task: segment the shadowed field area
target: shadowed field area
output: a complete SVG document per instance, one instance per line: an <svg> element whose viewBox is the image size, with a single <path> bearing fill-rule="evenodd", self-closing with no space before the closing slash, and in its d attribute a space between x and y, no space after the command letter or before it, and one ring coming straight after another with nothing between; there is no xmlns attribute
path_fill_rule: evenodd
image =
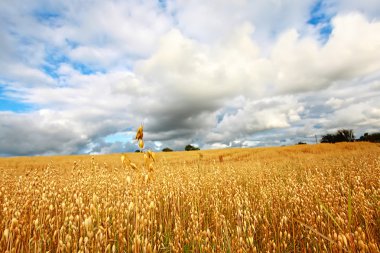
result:
<svg viewBox="0 0 380 253"><path fill-rule="evenodd" d="M133 169L121 161L121 154L86 156L0 158L0 252L7 252L228 252L379 252L380 242L380 145L366 143L340 143L336 144L302 145L287 147L157 153L152 167L148 169L142 153L124 154L126 160L136 165L137 169Z"/></svg>

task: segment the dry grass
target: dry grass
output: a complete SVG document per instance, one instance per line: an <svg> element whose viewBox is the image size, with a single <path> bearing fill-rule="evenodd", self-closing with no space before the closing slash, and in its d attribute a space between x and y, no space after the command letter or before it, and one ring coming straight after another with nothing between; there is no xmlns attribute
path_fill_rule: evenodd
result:
<svg viewBox="0 0 380 253"><path fill-rule="evenodd" d="M346 144L301 146L277 148L237 149L210 151L159 153L155 159L154 172L144 169L144 154L126 154L125 159L136 165L137 171L123 165L119 155L18 158L0 158L0 252L207 252L379 252L380 243L380 147L373 144L361 143Z"/></svg>

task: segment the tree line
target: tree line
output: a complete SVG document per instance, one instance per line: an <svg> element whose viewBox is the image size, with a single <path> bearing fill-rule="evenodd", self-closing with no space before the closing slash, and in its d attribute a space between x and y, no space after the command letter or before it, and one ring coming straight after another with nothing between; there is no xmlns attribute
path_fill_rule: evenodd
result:
<svg viewBox="0 0 380 253"><path fill-rule="evenodd" d="M380 142L380 132L372 133L373 134L366 133L362 136L361 136L357 139L355 139L355 137L354 133L352 129L340 129L334 134L329 134L323 135L320 142L323 143L328 143L349 142L359 141L376 142Z"/></svg>
<svg viewBox="0 0 380 253"><path fill-rule="evenodd" d="M189 144L185 146L184 150L187 151L194 151L199 150L201 149L192 145ZM164 152L172 152L173 150L168 147L165 148L161 150Z"/></svg>

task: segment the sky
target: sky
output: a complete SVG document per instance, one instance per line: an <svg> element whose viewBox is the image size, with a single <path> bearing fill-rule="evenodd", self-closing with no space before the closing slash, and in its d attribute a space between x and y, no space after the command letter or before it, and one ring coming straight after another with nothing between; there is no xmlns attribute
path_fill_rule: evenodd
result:
<svg viewBox="0 0 380 253"><path fill-rule="evenodd" d="M161 150L166 147L181 151L189 143L204 149L290 145L300 142L315 143L315 137L341 129L353 129L356 136L380 130L380 2L376 0L125 0L64 0L2 0L0 4L0 156L58 155L69 154L129 152L137 149L137 143L133 140L137 127L143 122L146 149Z"/></svg>

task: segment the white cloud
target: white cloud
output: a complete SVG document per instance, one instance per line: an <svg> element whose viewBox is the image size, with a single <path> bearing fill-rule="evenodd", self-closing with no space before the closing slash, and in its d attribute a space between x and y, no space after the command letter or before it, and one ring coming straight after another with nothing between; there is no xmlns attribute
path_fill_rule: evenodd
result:
<svg viewBox="0 0 380 253"><path fill-rule="evenodd" d="M0 81L7 96L33 105L36 111L21 113L1 112L2 131L4 140L0 146L0 154L35 154L83 152L89 150L98 153L133 149L133 143L109 142L103 140L106 136L134 128L143 121L146 127L146 139L156 148L155 142L180 150L187 144L195 143L208 148L235 146L278 145L289 144L303 138L307 140L324 131L347 127L363 131L378 127L380 60L380 24L374 1L363 1L360 5L348 0L345 4L327 0L320 11L327 11L331 17L332 33L322 41L318 26L307 24L314 1L244 1L167 1L164 8L155 1L94 1L88 6L73 0L60 3L53 1L37 1L27 5L21 0L0 3ZM8 147L5 143L14 140L18 135L27 139L29 144ZM63 134L55 141L48 141L59 133Z"/></svg>
<svg viewBox="0 0 380 253"><path fill-rule="evenodd" d="M273 97L273 98L255 101L250 100L246 101L244 107L239 109L236 113L230 115L226 114L216 128L217 132L222 135L224 140L228 142L233 140L236 137L249 135L258 132L270 129L283 128L289 127L291 123L301 120L299 115L303 110L303 106L297 102L297 98L290 96L285 97ZM213 136L211 134L211 141Z"/></svg>
<svg viewBox="0 0 380 253"><path fill-rule="evenodd" d="M344 102L344 100L337 98L333 97L331 98L325 103L335 109L337 109L341 107Z"/></svg>
<svg viewBox="0 0 380 253"><path fill-rule="evenodd" d="M315 38L300 38L295 30L291 30L283 34L279 39L273 50L272 58L277 70L277 83L280 91L284 92L291 91L300 91L317 90L328 87L336 82L342 81L346 81L372 74L380 70L380 62L377 55L380 55L380 22L371 22L367 20L359 14L352 13L342 16L338 16L333 19L333 30L329 39L325 45L320 45ZM360 31L360 37L356 36L358 31Z"/></svg>
<svg viewBox="0 0 380 253"><path fill-rule="evenodd" d="M207 144L202 147L205 149L222 149L230 147L229 145L223 143L215 142L210 145L207 145Z"/></svg>
<svg viewBox="0 0 380 253"><path fill-rule="evenodd" d="M376 0L363 0L359 1L353 0L343 0L345 1L337 0L327 0L326 2L337 12L341 12L345 13L354 11L358 11L367 16L371 19L380 17L380 6L378 1Z"/></svg>
<svg viewBox="0 0 380 253"><path fill-rule="evenodd" d="M92 66L110 66L113 62L119 58L118 52L109 48L90 47L86 46L81 46L76 48L69 52L69 55L72 60L81 62L81 63Z"/></svg>
<svg viewBox="0 0 380 253"><path fill-rule="evenodd" d="M65 19L69 21L68 25L66 26L68 39L85 47L89 47L96 51L107 50L117 54L121 57L145 57L149 55L155 47L159 37L169 29L172 21L157 8L158 4L154 1L95 1L87 6L83 6L75 1L67 3L68 10L65 14ZM111 56L110 59L105 57L106 62L112 60L113 54L108 53L104 56ZM87 60L87 55L83 54L84 60Z"/></svg>
<svg viewBox="0 0 380 253"><path fill-rule="evenodd" d="M380 104L378 101L370 100L371 101L350 104L345 107L339 109L330 114L328 118L329 122L326 125L326 127L331 128L341 128L341 126L350 126L365 127L370 128L371 126L380 128L379 110L376 108L380 108Z"/></svg>
<svg viewBox="0 0 380 253"><path fill-rule="evenodd" d="M169 1L169 8L175 15L179 28L183 31L185 35L200 41L213 42L222 40L230 34L243 23L250 22L254 28L255 32L253 36L263 46L269 43L282 31L290 27L301 29L304 25L309 17L309 10L314 2L310 0L302 1L287 0L275 1L260 0L252 1L241 0L233 1L222 0L224 1L206 1L193 0L189 1Z"/></svg>

